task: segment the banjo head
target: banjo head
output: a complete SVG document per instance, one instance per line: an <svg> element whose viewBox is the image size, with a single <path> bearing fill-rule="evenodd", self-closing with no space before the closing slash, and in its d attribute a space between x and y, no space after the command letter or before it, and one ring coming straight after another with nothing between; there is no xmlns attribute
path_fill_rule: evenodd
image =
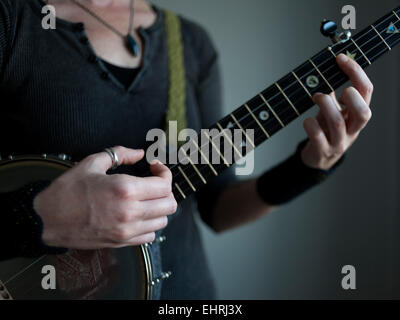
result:
<svg viewBox="0 0 400 320"><path fill-rule="evenodd" d="M152 299L152 268L150 252L146 245L134 247L127 247L119 249L77 250L69 250L67 254L54 256L47 255L34 259L19 258L0 262L0 299L118 299ZM8 192L16 190L28 183L40 180L53 180L72 167L74 163L55 157L47 156L23 156L0 161L0 192Z"/></svg>

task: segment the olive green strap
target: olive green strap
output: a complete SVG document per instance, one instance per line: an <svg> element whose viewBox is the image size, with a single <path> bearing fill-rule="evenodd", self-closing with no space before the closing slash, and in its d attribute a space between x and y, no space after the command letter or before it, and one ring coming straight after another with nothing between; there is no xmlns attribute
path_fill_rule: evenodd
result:
<svg viewBox="0 0 400 320"><path fill-rule="evenodd" d="M166 119L167 143L168 141L169 132L168 127L169 121L177 121L177 129L178 133L187 127L186 110L186 90L185 71L183 46L180 21L176 14L164 9L168 52L169 81L168 104L168 109Z"/></svg>

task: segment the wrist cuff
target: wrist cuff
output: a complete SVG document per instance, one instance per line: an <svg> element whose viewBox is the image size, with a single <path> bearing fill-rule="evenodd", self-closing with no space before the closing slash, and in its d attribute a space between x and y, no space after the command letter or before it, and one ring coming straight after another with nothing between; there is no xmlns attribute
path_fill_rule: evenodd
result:
<svg viewBox="0 0 400 320"><path fill-rule="evenodd" d="M315 186L326 180L341 164L344 160L344 156L329 170L324 170L312 168L305 165L301 158L301 152L309 140L305 140L299 144L295 153L285 161L262 175L257 181L257 191L259 195L264 202L271 205L280 205L288 202Z"/></svg>

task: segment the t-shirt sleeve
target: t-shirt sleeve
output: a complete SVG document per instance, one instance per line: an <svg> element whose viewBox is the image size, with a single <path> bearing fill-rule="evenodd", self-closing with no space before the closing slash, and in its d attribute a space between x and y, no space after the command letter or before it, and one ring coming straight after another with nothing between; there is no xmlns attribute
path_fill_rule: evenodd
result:
<svg viewBox="0 0 400 320"><path fill-rule="evenodd" d="M213 42L207 32L202 28L197 26L198 47L196 49L198 53L199 67L198 79L196 89L196 94L201 120L201 125L203 129L207 128L214 124L224 116L222 96L222 83L218 53ZM210 226L212 226L213 211L220 196L227 186L238 181L235 174L233 167L226 170L213 180L207 183L207 185L196 193L196 197L198 210L203 221Z"/></svg>

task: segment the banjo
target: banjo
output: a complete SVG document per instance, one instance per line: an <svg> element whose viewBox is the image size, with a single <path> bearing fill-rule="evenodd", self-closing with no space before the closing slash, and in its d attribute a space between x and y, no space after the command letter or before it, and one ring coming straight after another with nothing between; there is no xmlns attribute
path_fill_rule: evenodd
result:
<svg viewBox="0 0 400 320"><path fill-rule="evenodd" d="M322 34L331 38L333 43L238 108L211 127L222 133L227 129L254 130L253 139L246 135L244 144L251 144L252 148L234 148L243 157L283 128L299 117L314 105L311 98L315 92L330 93L348 81L347 76L340 70L335 59L338 54L343 53L355 60L365 69L387 52L391 51L400 41L400 6L393 10L354 36L349 32L338 32L336 24L331 21L323 21L321 29ZM0 262L0 300L19 299L114 299L119 297L115 292L115 288L122 283L130 287L128 299L152 299L155 287L162 281L170 277L171 273L167 272L156 278L153 273L152 244L145 244L140 246L117 249L87 250L71 250L64 255L52 256L43 256L36 259L19 258ZM0 160L0 192L7 192L15 190L31 182L41 180L53 180L75 165L66 155L44 155L9 156ZM203 187L214 177L230 166L229 162L221 161L219 165L208 162L204 164L168 165L173 175L173 193L178 203L182 203L188 197ZM42 283L46 266L54 266L57 271L57 286L51 290L44 290ZM161 236L155 240L161 242L166 240ZM216 146L210 137L211 149ZM197 146L200 157L202 152ZM218 152L223 161L224 156Z"/></svg>

